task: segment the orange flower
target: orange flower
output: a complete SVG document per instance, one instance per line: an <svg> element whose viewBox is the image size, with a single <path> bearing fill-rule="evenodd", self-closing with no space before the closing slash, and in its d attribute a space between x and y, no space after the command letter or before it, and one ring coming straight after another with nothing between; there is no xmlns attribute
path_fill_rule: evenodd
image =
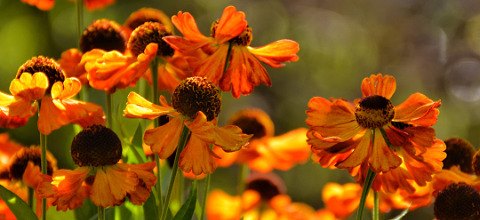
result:
<svg viewBox="0 0 480 220"><path fill-rule="evenodd" d="M171 22L169 17L162 11L158 9L154 8L143 7L131 13L124 23L124 27L127 31L127 33L130 33L139 26L145 23L146 22L157 22L161 24L165 27L168 32L173 32L173 25ZM130 34L127 35L130 36Z"/></svg>
<svg viewBox="0 0 480 220"><path fill-rule="evenodd" d="M36 7L41 10L46 11L51 10L55 4L55 0L20 0L25 3ZM114 3L115 3L115 0L84 0L85 7L89 10L94 10L101 9Z"/></svg>
<svg viewBox="0 0 480 220"><path fill-rule="evenodd" d="M310 128L307 134L308 142L312 147L312 151L319 157L328 157L319 159L325 165L332 165L339 168L346 168L357 173L357 181L362 182L368 170L372 169L375 173L380 174L378 179L383 179L382 183L389 184L390 189L394 190L400 187L411 188L406 182L407 179L413 180L422 186L431 180L432 173L439 172L442 166L441 162L445 157L445 144L440 140L436 139L434 130L430 127L435 124L439 113L440 101L434 102L422 94L416 93L408 97L406 101L399 105L394 107L390 100L396 88L395 78L391 76L378 74L364 79L361 86L363 98L352 103L339 99L328 100L320 97L314 97L308 102L307 118L306 122ZM337 155L343 159L335 158Z"/></svg>
<svg viewBox="0 0 480 220"><path fill-rule="evenodd" d="M349 183L342 185L335 183L327 183L322 190L322 199L325 204L327 210L331 211L336 217L341 219L346 218L349 216L357 209L360 202L360 197L362 189L359 184Z"/></svg>
<svg viewBox="0 0 480 220"><path fill-rule="evenodd" d="M244 12L239 11L233 6L228 6L224 10L222 15L219 20L213 23L211 37L204 36L199 30L193 17L190 13L179 12L172 18L172 22L183 35L183 37L175 36L164 37L164 40L170 44L174 49L186 55L190 54L196 50L200 50L208 55L206 58L199 60L194 71L194 76L205 76L224 91L232 91L233 96L238 98L240 94L247 95L253 91L253 87L262 84L270 86L271 82L266 70L261 64L260 60L272 67L282 67L285 62L294 61L298 60L297 52L299 51L299 46L297 42L285 39L277 41L261 47L250 47L252 36L252 30L247 24Z"/></svg>
<svg viewBox="0 0 480 220"><path fill-rule="evenodd" d="M167 159L175 150L181 135L184 125L190 130L191 134L189 139L185 147L180 154L179 167L185 172L192 172L196 175L212 173L216 167L214 157L217 157L210 148L211 143L217 145L228 151L237 151L248 142L251 136L243 134L240 128L236 126L230 125L218 128L216 118L218 115L221 105L220 94L217 88L204 78L196 77L191 77L183 81L176 89L172 97L173 107L169 106L163 96L160 99L161 106L152 103L132 91L128 97L127 105L124 111L124 116L130 118L137 118L154 119L163 115L168 115L170 119L168 123L156 128L146 130L144 137L145 143L150 146L152 151L158 154L161 159Z"/></svg>
<svg viewBox="0 0 480 220"><path fill-rule="evenodd" d="M121 142L117 135L111 130L101 125L93 125L80 132L73 140L71 148L72 157L74 161L79 167L74 170L59 170L54 172L52 176L48 176L47 180L40 185L36 189L42 197L53 199L53 205L57 206L57 210L62 210L75 209L82 205L85 198L89 197L96 206L107 207L122 204L127 197L133 204L139 205L146 201L150 195L151 188L156 182L156 178L152 171L155 166L154 162L130 165L131 164L118 163L122 155L122 149Z"/></svg>
<svg viewBox="0 0 480 220"><path fill-rule="evenodd" d="M25 63L19 70L16 79L12 80L10 87L11 96L0 92L0 104L2 112L9 117L30 118L37 110L37 101L40 105L40 109L38 123L38 129L43 134L48 134L62 126L72 123L79 124L84 127L93 124L103 124L105 119L103 111L101 107L91 103L83 102L72 99L81 89L81 84L79 80L75 78L65 78L64 74L55 61L41 56L33 58ZM35 72L33 75L27 71ZM0 124L6 124L3 120Z"/></svg>
<svg viewBox="0 0 480 220"><path fill-rule="evenodd" d="M303 163L307 161L310 155L310 149L306 142L306 135L307 129L303 128L299 128L278 136L274 136L274 126L272 121L268 115L263 111L259 109L245 109L238 112L229 120L229 124L235 125L241 128L244 133L253 135L250 143L240 150L235 152L226 152L217 147L213 151L222 159L217 159L217 163L223 167L227 167L234 163L246 164L253 170L265 173L272 171L274 169L283 170L287 170L299 163Z"/></svg>

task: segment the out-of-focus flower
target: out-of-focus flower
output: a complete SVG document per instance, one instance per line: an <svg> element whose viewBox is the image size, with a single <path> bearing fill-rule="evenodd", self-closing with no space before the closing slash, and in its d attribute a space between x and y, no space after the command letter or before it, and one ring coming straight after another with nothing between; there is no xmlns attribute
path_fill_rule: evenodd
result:
<svg viewBox="0 0 480 220"><path fill-rule="evenodd" d="M480 219L480 192L476 190L469 185L464 183L455 183L450 185L438 193L434 205L434 212L435 218L440 220L451 219Z"/></svg>
<svg viewBox="0 0 480 220"><path fill-rule="evenodd" d="M195 76L205 76L224 91L232 91L233 96L238 98L241 95L248 95L253 91L253 87L262 84L270 86L271 82L266 69L262 66L261 61L272 67L283 67L285 62L294 61L298 60L297 52L299 51L299 46L297 42L285 39L277 41L261 47L250 47L252 36L252 30L247 24L244 12L238 10L233 6L229 6L224 9L222 16L212 24L211 33L211 37L207 37L200 32L192 15L187 12L179 12L172 18L172 22L175 26L183 35L183 37L175 36L163 37L174 49L186 55L196 53L200 50L207 55L196 63L194 73Z"/></svg>
<svg viewBox="0 0 480 220"><path fill-rule="evenodd" d="M163 115L169 115L169 122L163 125L153 129L146 130L144 137L145 143L150 146L152 151L158 154L161 159L166 159L175 151L181 135L184 125L190 130L191 134L185 147L180 154L179 167L185 172L192 172L196 175L212 173L216 169L216 164L214 158L217 157L210 148L210 145L214 144L227 151L237 151L247 143L251 136L242 133L241 129L236 126L230 125L218 128L216 119L220 111L221 102L220 91L210 82L206 79L201 77L191 77L184 80L175 90L172 97L172 103L173 107L168 105L163 97L160 98L161 106L151 103L139 95L133 92L129 93L127 105L124 111L124 116L130 118L136 118L155 119Z"/></svg>
<svg viewBox="0 0 480 220"><path fill-rule="evenodd" d="M25 147L14 142L9 139L8 134L0 134L0 184L16 194L26 202L28 202L27 194L28 188L34 189L42 183L43 179L40 169L41 157L41 152L40 148L34 146L30 147ZM3 201L0 201L0 219L16 219ZM56 161L52 154L47 151L47 173L51 174L57 168ZM36 210L37 215L41 216L41 203L37 203ZM38 194L32 195L36 197L38 201L40 198Z"/></svg>
<svg viewBox="0 0 480 220"><path fill-rule="evenodd" d="M138 27L146 22L157 22L164 26L167 32L172 33L173 31L173 25L171 22L169 17L162 11L158 9L154 8L143 7L131 13L127 19L125 21L123 27L128 30L127 31L128 35L126 36L130 36L130 33Z"/></svg>
<svg viewBox="0 0 480 220"><path fill-rule="evenodd" d="M360 198L362 189L359 184L352 183L348 183L341 185L337 183L327 183L322 190L322 199L325 205L325 208L334 214L336 218L342 219L346 218L352 214L358 207L360 202Z"/></svg>
<svg viewBox="0 0 480 220"><path fill-rule="evenodd" d="M218 148L214 148L214 152L222 159L217 159L219 166L227 167L234 163L247 164L251 170L266 173L274 169L283 170L287 170L297 164L306 162L310 155L310 149L306 141L306 135L307 129L303 128L299 128L278 136L274 136L274 125L270 117L263 110L251 108L242 110L233 115L228 123L240 127L244 133L253 135L248 145L236 152L226 152Z"/></svg>
<svg viewBox="0 0 480 220"><path fill-rule="evenodd" d="M76 135L72 143L71 150L72 157L74 161L79 167L74 170L59 170L54 172L52 176L48 176L47 180L37 187L37 190L42 197L50 198L53 200L52 205L56 206L58 210L76 209L80 206L86 198L90 198L95 205L102 207L108 207L122 204L127 197L134 205L139 205L146 201L150 195L151 188L156 184L156 178L152 171L156 164L152 162L141 164L130 164L118 163L122 155L122 149L121 142L117 135L111 130L101 125L94 125L87 128Z"/></svg>
<svg viewBox="0 0 480 220"><path fill-rule="evenodd" d="M313 208L305 204L292 202L289 196L285 194L285 188L280 178L272 173L267 174L254 174L248 178L245 191L239 196L231 196L220 190L213 190L207 197L206 211L208 220L234 220L242 218L247 220L262 219L307 219L317 219L317 214Z"/></svg>
<svg viewBox="0 0 480 220"><path fill-rule="evenodd" d="M100 49L106 51L115 50L124 53L126 49L127 38L125 33L122 30L120 25L114 21L106 19L97 19L83 31L79 44L79 49L73 48L67 50L63 52L59 61L60 66L64 70L67 77L77 77L84 85L88 83L87 74L85 68L85 63L89 59L84 59L82 63L82 58L83 54L94 49Z"/></svg>
<svg viewBox="0 0 480 220"><path fill-rule="evenodd" d="M413 192L413 188L407 180L413 180L422 187L431 179L432 174L441 171L442 161L445 157L445 144L435 137L435 133L432 127L436 122L439 111L440 101L433 101L422 94L416 93L407 98L403 103L394 107L390 100L396 89L395 77L387 75L375 74L363 79L361 87L363 98L352 103L339 99L327 99L320 97L314 97L308 102L307 118L306 122L310 128L307 134L308 142L312 147L312 151L318 156L322 165L348 169L356 177L358 182L362 183L368 170L372 169L377 174L373 188L378 190L380 186L385 187L387 191L394 192L399 187Z"/></svg>
<svg viewBox="0 0 480 220"><path fill-rule="evenodd" d="M104 8L116 2L114 1L116 0L83 0L85 7L89 10L96 10ZM20 0L25 3L36 7L41 10L46 11L51 10L55 4L55 0Z"/></svg>
<svg viewBox="0 0 480 220"><path fill-rule="evenodd" d="M8 115L7 121L9 117L30 118L37 110L39 104L40 108L38 123L38 129L43 134L48 134L62 126L72 123L79 124L84 127L94 124L103 124L105 120L103 111L101 107L91 103L79 101L72 99L81 89L81 84L79 80L75 78L66 78L64 72L54 60L42 56L38 56L31 59L21 66L18 71L15 79L10 83L10 91L12 95L8 95L0 92L0 104L3 114ZM0 124L9 124L3 121ZM0 120L6 119L1 117Z"/></svg>

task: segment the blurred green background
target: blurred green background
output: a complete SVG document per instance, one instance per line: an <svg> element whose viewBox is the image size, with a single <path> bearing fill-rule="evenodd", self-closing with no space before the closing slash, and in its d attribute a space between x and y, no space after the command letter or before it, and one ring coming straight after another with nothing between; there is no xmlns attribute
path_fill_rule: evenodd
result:
<svg viewBox="0 0 480 220"><path fill-rule="evenodd" d="M142 7L154 7L162 10L170 16L181 10L191 12L203 33L208 35L211 22L217 19L226 5L233 5L246 13L249 24L253 30L252 46L261 46L279 39L288 38L300 42L299 62L287 64L285 68L268 69L272 80L272 87L259 86L250 96L233 99L230 94L225 94L219 123L223 123L237 110L248 107L259 107L271 115L276 127L276 134L281 134L295 128L305 127L305 111L308 100L314 96L331 97L341 97L352 100L361 96L360 87L361 80L372 73L389 73L397 78L397 90L392 100L394 104L399 104L414 92L420 92L435 100L442 99L441 115L435 127L439 138L461 137L470 141L475 147L480 144L480 84L480 2L475 0L453 1L439 0L422 1L406 0L384 1L367 0L363 1L309 0L256 0L222 1L192 0L188 1L142 0L118 0L114 5L98 11L89 12L85 10L84 26L99 18L108 18L122 24L130 13ZM44 12L15 0L0 0L0 90L6 92L19 66L32 57L42 55L58 58L62 51L77 46L78 37L75 5L73 1L57 0L53 10ZM294 201L306 202L317 209L323 206L321 199L321 188L327 181L348 182L352 180L344 170L327 170L311 162L286 172L278 172L286 182L288 191ZM71 167L72 163L69 154L69 148L74 132L74 126L67 126L52 133L49 137L49 149L55 153L61 167ZM15 141L25 144L38 144L38 136L33 119L27 126L14 130L7 130ZM218 169L213 178L213 187L221 187L233 195L236 181L228 176L238 168L234 167L230 169ZM433 218L431 207L418 210L408 214L405 219ZM129 88L113 94L119 114L124 107ZM105 97L102 92L90 91L92 100L103 105Z"/></svg>

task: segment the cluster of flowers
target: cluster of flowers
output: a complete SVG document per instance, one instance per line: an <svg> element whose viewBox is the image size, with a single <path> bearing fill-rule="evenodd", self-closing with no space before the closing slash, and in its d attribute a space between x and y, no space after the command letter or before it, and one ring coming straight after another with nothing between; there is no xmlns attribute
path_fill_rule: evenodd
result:
<svg viewBox="0 0 480 220"><path fill-rule="evenodd" d="M245 13L232 6L227 6L218 20L212 23L210 36L200 33L192 14L180 11L170 19L158 9L144 8L132 13L123 25L107 19L99 19L86 28L81 37L78 47L63 52L58 61L42 56L33 57L20 67L10 86L10 94L0 93L0 126L7 128L16 128L24 125L38 110L38 130L44 136L65 125L75 123L85 128L76 135L71 145L71 156L78 167L74 170L57 169L55 160L36 147L24 147L10 141L6 135L0 136L1 163L0 178L3 184L26 200L23 186L34 189L38 199L47 198L49 204L60 210L76 209L88 198L99 207L119 206L127 200L140 206L150 197L152 189L158 180L154 173L157 163L127 164L122 161L122 142L112 129L111 112L106 115L99 105L74 99L84 86L104 91L108 96L118 90L134 86L143 78L153 84L153 90L165 90L171 94L171 104L162 96L155 95L151 101L134 92L130 92L124 112L125 117L155 120L154 127L144 131L143 140L149 151L162 159L167 159L177 151L177 165L187 177L201 178L214 172L217 166L228 167L235 163L242 164L255 172L247 180L238 196L231 196L219 190L213 190L207 200L206 216L210 219L331 219L346 218L357 208L363 209L363 198L369 206L378 206L383 213L393 209L413 209L429 205L436 196L435 215L440 219L480 217L479 205L480 197L480 156L459 139L452 139L445 142L437 138L433 127L439 114L440 101L434 101L419 92L410 96L401 105L394 106L390 100L396 89L395 77L388 75L374 74L364 79L361 85L362 97L352 102L341 99L315 97L309 100L306 123L309 128L299 128L275 137L273 121L261 109L245 109L234 115L225 126L217 126L221 105L220 91L229 92L236 98L253 92L254 87L262 84L270 86L271 82L263 63L276 68L298 60L299 44L291 40L280 40L261 47L251 47L252 31L245 18ZM292 202L279 178L269 172L275 169L286 170L309 159L312 151L314 160L324 167L346 169L359 184L327 184L322 196L327 208L318 211L305 204ZM456 205L465 195L471 199L462 213L450 209L448 205ZM27 1L45 11L53 7L53 1ZM91 1L84 1L90 9L106 6L114 1ZM14 218L7 211L4 204L0 202L0 209L6 218ZM41 172L41 159L47 156L49 166ZM373 198L365 198L370 187L375 191ZM183 35L179 36L173 34L174 27ZM107 122L110 128L103 126Z"/></svg>

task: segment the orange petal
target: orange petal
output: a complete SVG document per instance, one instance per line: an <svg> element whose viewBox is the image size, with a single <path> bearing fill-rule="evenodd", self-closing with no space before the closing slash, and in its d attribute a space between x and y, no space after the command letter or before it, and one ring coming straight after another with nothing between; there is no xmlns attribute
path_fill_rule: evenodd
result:
<svg viewBox="0 0 480 220"><path fill-rule="evenodd" d="M83 84L87 84L88 82L85 69L84 67L84 63L81 63L82 59L82 55L83 55L81 51L75 48L72 48L62 52L61 56L58 62L60 66L64 71L67 77L74 77L78 78L81 82Z"/></svg>
<svg viewBox="0 0 480 220"><path fill-rule="evenodd" d="M276 68L284 66L284 62L293 62L298 60L297 54L300 49L298 43L292 40L282 39L266 45L261 47L247 47L249 52L255 55L256 58L271 66Z"/></svg>
<svg viewBox="0 0 480 220"><path fill-rule="evenodd" d="M231 196L220 190L216 189L217 190L212 190L209 194L207 198L206 205L206 213L207 219L212 220L237 220L241 218L242 212L242 203L240 198L235 196Z"/></svg>
<svg viewBox="0 0 480 220"><path fill-rule="evenodd" d="M357 166L364 162L371 153L371 149L372 147L371 142L371 138L372 134L370 130L367 130L364 135L361 139L359 143L354 149L354 150L350 156L344 161L337 165L337 167L342 168L352 168Z"/></svg>
<svg viewBox="0 0 480 220"><path fill-rule="evenodd" d="M218 166L223 167L228 167L232 165L236 160L240 151L232 152L226 152L219 147L215 146L214 146L213 150L214 154L218 156L220 158L216 158L216 162Z"/></svg>
<svg viewBox="0 0 480 220"><path fill-rule="evenodd" d="M158 89L161 90L168 90L171 94L180 83L182 79L179 78L175 71L169 63L165 64L167 65L159 65L158 72Z"/></svg>
<svg viewBox="0 0 480 220"><path fill-rule="evenodd" d="M363 79L361 86L362 93L364 97L369 96L375 95L379 95L384 97L388 99L390 99L394 93L396 89L396 81L394 77L389 75L382 76L384 75L380 74L372 74L371 76Z"/></svg>
<svg viewBox="0 0 480 220"><path fill-rule="evenodd" d="M48 77L42 72L38 72L32 75L29 73L22 73L19 79L13 79L10 85L10 90L11 94L17 97L30 101L41 99L45 94L45 92L49 85Z"/></svg>
<svg viewBox="0 0 480 220"><path fill-rule="evenodd" d="M343 219L349 216L357 209L360 202L360 198L362 190L362 188L359 184L351 183L347 183L343 185L336 183L331 182L326 184L322 190L322 199L327 209L335 214L339 218Z"/></svg>
<svg viewBox="0 0 480 220"><path fill-rule="evenodd" d="M22 2L36 7L41 10L46 11L51 10L53 7L55 3L55 0L21 0Z"/></svg>
<svg viewBox="0 0 480 220"><path fill-rule="evenodd" d="M75 99L67 99L65 100L60 100L64 107L65 107L67 116L71 123L79 124L84 128L95 124L99 124L104 125L105 123L105 115L101 106L92 103L74 100Z"/></svg>
<svg viewBox="0 0 480 220"><path fill-rule="evenodd" d="M92 201L95 205L103 207L107 207L115 205L122 203L128 192L133 192L138 183L138 179L135 173L126 171L119 168L115 166L109 166L105 167L98 167L95 175L95 179L92 186L90 197Z"/></svg>
<svg viewBox="0 0 480 220"><path fill-rule="evenodd" d="M208 41L208 37L204 36L199 30L196 24L196 22L192 15L188 12L184 12L186 13L180 11L176 15L172 16L172 22L175 26L182 34L188 41L199 42L203 42Z"/></svg>
<svg viewBox="0 0 480 220"><path fill-rule="evenodd" d="M173 108L169 107L160 106L152 103L144 98L138 94L134 92L130 92L127 99L127 103L126 107L124 111L124 116L128 118L143 118L152 120L162 115L166 115L175 111Z"/></svg>
<svg viewBox="0 0 480 220"><path fill-rule="evenodd" d="M116 2L114 1L116 0L85 0L84 3L86 8L91 11L94 10L96 10L104 8Z"/></svg>
<svg viewBox="0 0 480 220"><path fill-rule="evenodd" d="M183 127L183 119L176 117L171 119L168 123L159 127L152 129L146 130L144 136L144 140L145 144L149 145L154 153L157 153L161 159L165 159L169 157L173 153L177 146Z"/></svg>
<svg viewBox="0 0 480 220"><path fill-rule="evenodd" d="M401 104L395 107L395 117L392 121L399 122L403 122L420 126L431 126L436 123L439 112L438 108L441 104L441 101L433 101L424 95L420 93L415 93L410 96Z"/></svg>
<svg viewBox="0 0 480 220"><path fill-rule="evenodd" d="M11 96L5 94L0 92L0 111L7 116L3 119L8 121L6 121L1 122L7 124L9 120L13 120L18 119L18 122L26 121L30 117L34 115L37 110L37 107L35 102L25 100L21 98L18 98Z"/></svg>
<svg viewBox="0 0 480 220"><path fill-rule="evenodd" d="M74 170L59 170L54 172L53 176L53 180L51 184L56 187L53 205L57 205L57 210L65 211L69 209L75 209L81 206L84 200L88 196L84 186L82 188L82 184L87 177L90 170L88 167L80 167Z"/></svg>
<svg viewBox="0 0 480 220"><path fill-rule="evenodd" d="M179 163L179 167L185 172L192 172L196 175L213 173L216 168L216 164L214 158L215 156L210 148L210 144L205 142L196 135L192 135L189 140L187 144L183 150L180 155Z"/></svg>
<svg viewBox="0 0 480 220"><path fill-rule="evenodd" d="M402 159L395 154L389 147L386 143L379 129L375 129L374 141L372 151L369 160L372 170L377 173L380 172L386 172L394 168L398 167L402 163Z"/></svg>
<svg viewBox="0 0 480 220"><path fill-rule="evenodd" d="M233 38L239 36L245 29L246 31L247 23L245 19L245 14L241 11L237 11L234 6L228 6L224 9L223 13L218 22L214 38L219 41L220 45L228 41Z"/></svg>
<svg viewBox="0 0 480 220"><path fill-rule="evenodd" d="M199 76L206 77L213 83L217 85L219 85L220 81L223 77L223 71L227 54L228 52L228 45L220 45L216 51L210 56L203 60L201 62L195 70L194 73L195 76Z"/></svg>
<svg viewBox="0 0 480 220"><path fill-rule="evenodd" d="M37 124L39 130L42 134L49 135L52 131L57 129L69 123L70 123L70 119L69 119L65 108L61 102L55 101L56 105L50 97L47 96L42 99L40 113L39 118Z"/></svg>
<svg viewBox="0 0 480 220"><path fill-rule="evenodd" d="M76 78L72 77L73 78L69 78L65 79L63 83L61 82L56 82L52 87L51 91L51 95L53 99L65 99L73 97L80 91L82 86L80 81Z"/></svg>

